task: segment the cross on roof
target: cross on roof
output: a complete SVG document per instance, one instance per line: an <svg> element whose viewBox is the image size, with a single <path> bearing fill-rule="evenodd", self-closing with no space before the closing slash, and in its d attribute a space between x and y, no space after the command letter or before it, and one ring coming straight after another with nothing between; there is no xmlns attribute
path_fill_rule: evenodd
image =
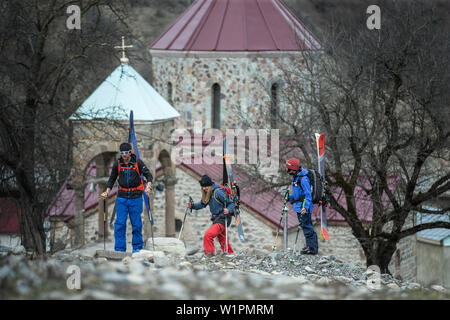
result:
<svg viewBox="0 0 450 320"><path fill-rule="evenodd" d="M113 48L117 49L121 49L122 51L122 58L120 60L122 64L125 64L129 62L128 58L126 58L125 53L125 49L128 48L133 48L133 45L125 45L124 35L123 37L122 35L122 45L120 46L116 46Z"/></svg>

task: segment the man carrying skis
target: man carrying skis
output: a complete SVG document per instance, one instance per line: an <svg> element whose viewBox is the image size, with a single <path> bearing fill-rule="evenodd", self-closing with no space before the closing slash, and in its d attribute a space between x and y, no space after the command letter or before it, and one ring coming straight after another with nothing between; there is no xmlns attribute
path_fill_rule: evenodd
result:
<svg viewBox="0 0 450 320"><path fill-rule="evenodd" d="M222 251L231 254L234 252L229 243L229 239L226 243L226 236L225 221L227 224L227 228L231 223L232 217L230 213L234 210L235 205L231 198L227 194L224 188L220 187L218 184L213 182L209 176L203 175L199 182L202 190L202 200L192 206L192 209L197 210L204 208L209 205L211 216L211 220L213 224L205 233L203 240L204 249L206 257L215 254L214 238L218 238ZM188 202L186 207L191 208L190 202Z"/></svg>
<svg viewBox="0 0 450 320"><path fill-rule="evenodd" d="M311 216L314 206L312 202L311 189L309 178L307 177L308 171L300 166L299 160L291 157L286 164L287 172L291 177L291 182L293 193L289 197L288 201L294 205L294 209L297 214L298 219L304 233L306 245L301 251L302 254L310 254L315 255L318 251L318 244L317 235L314 230L312 223Z"/></svg>
<svg viewBox="0 0 450 320"><path fill-rule="evenodd" d="M122 143L120 146L120 157L113 165L109 179L106 186L107 190L100 195L101 199L106 199L116 180L118 178L119 187L116 204L116 219L114 228L115 246L115 251L126 251L126 228L127 216L129 215L132 226L132 242L133 252L139 252L143 248L142 229L142 222L141 217L143 206L142 192L145 191L150 197L151 183L153 178L151 173L144 163L133 154L129 143ZM146 188L144 182L141 177L142 173L147 181Z"/></svg>

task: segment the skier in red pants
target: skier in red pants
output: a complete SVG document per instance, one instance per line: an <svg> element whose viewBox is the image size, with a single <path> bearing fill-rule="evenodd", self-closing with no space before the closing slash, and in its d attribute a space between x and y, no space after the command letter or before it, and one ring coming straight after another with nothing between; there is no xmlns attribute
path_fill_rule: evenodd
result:
<svg viewBox="0 0 450 320"><path fill-rule="evenodd" d="M213 182L209 176L204 175L199 182L202 190L202 201L193 204L192 209L197 210L204 208L209 205L211 216L211 220L213 224L205 233L203 240L204 249L206 257L215 254L214 238L218 238L222 251L231 254L234 252L229 243L229 238L226 244L226 237L225 220L228 227L231 223L232 216L231 214L236 206L228 194L226 193L225 188ZM191 204L188 202L186 207L191 208Z"/></svg>

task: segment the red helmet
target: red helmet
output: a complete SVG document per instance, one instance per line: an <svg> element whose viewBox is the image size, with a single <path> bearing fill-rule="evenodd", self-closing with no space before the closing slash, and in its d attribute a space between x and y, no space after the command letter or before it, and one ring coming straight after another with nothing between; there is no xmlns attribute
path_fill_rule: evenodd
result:
<svg viewBox="0 0 450 320"><path fill-rule="evenodd" d="M295 158L290 158L286 163L286 168L290 170L293 170L298 171L300 169L300 165L299 160Z"/></svg>

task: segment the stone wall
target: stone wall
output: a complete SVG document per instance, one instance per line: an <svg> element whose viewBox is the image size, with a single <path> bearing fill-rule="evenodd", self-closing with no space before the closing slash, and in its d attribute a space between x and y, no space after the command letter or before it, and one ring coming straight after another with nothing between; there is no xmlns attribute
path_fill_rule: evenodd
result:
<svg viewBox="0 0 450 320"><path fill-rule="evenodd" d="M195 53L190 55L181 53L178 57L175 53L152 53L153 78L153 85L158 92L169 101L173 101L173 106L179 111L182 117L176 121L176 127L192 127L194 121L201 121L206 128L212 128L212 86L216 83L220 85L221 101L221 128L230 128L241 127L243 121L239 117L239 113L257 115L257 117L247 117L246 121L252 121L249 127L256 128L267 127L267 121L270 116L270 91L272 84L277 83L281 89L285 86L282 76L283 72L279 67L292 65L293 61L299 57L295 54L273 55L262 55L246 53ZM169 81L172 87L170 91L169 87Z"/></svg>
<svg viewBox="0 0 450 320"><path fill-rule="evenodd" d="M64 222L62 218L50 218L51 225L50 234L50 248L51 252L62 250L66 248L71 248L71 231L68 224Z"/></svg>
<svg viewBox="0 0 450 320"><path fill-rule="evenodd" d="M10 234L4 233L6 234L0 234L0 246L11 248L13 248L21 244L21 240L20 235L16 234Z"/></svg>
<svg viewBox="0 0 450 320"><path fill-rule="evenodd" d="M328 225L328 231L330 240L320 239L320 222L315 222L314 227L319 239L319 254L326 255L335 255L342 261L365 264L365 257L362 249L357 239L353 236L351 228L346 223L334 223L330 222Z"/></svg>
<svg viewBox="0 0 450 320"><path fill-rule="evenodd" d="M400 279L408 281L417 281L417 262L416 243L417 243L415 235L411 235L400 240L394 253L389 265L389 269L392 275ZM402 230L404 230L413 227L415 224L415 212L409 215L406 220Z"/></svg>
<svg viewBox="0 0 450 320"><path fill-rule="evenodd" d="M445 266L444 259L444 251L445 247L439 245L423 242L425 241L417 241L417 257L418 261L417 270L417 280L422 284L426 286L435 285L444 285L443 281L445 273L444 266ZM450 283L446 285L449 287Z"/></svg>

